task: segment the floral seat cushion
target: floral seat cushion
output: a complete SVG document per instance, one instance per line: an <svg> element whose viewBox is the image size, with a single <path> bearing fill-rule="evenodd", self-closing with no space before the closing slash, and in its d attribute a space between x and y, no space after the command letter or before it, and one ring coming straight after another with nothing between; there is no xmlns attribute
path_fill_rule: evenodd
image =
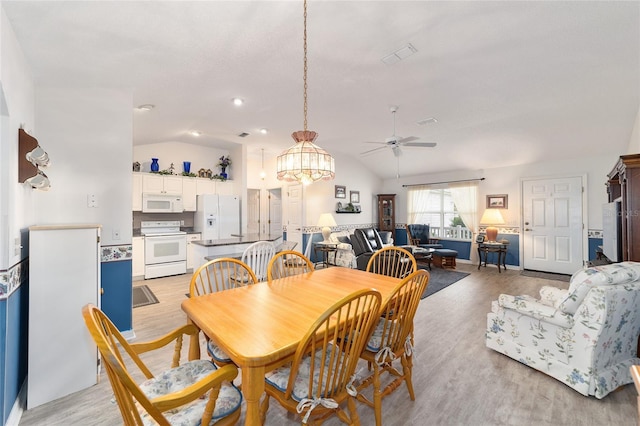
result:
<svg viewBox="0 0 640 426"><path fill-rule="evenodd" d="M320 374L320 363L323 362L321 352L317 351L315 355L315 366L313 379L310 377L311 363L311 356L305 356L300 364L292 393L292 398L297 401L309 398L314 399L309 394L309 381L313 380L313 393L314 395L318 385ZM285 392L291 372L291 362L266 374L265 379L267 384L273 386L279 390ZM330 357L326 356L324 360L325 367L324 371L325 377L330 368Z"/></svg>
<svg viewBox="0 0 640 426"><path fill-rule="evenodd" d="M140 387L144 394L150 399L157 398L170 393L177 392L197 382L217 369L209 360L195 360L178 366L142 383ZM164 412L165 416L171 425L190 426L200 425L202 417L208 398L196 400L177 409ZM220 390L210 425L241 408L242 397L241 392L231 384L224 383ZM145 411L140 414L145 425L154 425L158 423Z"/></svg>
<svg viewBox="0 0 640 426"><path fill-rule="evenodd" d="M215 361L222 363L231 363L232 361L230 357L218 346L209 339L207 342L207 351L210 357Z"/></svg>

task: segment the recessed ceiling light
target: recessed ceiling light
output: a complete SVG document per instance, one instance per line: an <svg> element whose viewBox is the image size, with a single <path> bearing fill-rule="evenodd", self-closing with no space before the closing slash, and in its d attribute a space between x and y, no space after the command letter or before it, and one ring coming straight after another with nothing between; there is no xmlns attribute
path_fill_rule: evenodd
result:
<svg viewBox="0 0 640 426"><path fill-rule="evenodd" d="M155 108L155 105L151 104L145 104L138 106L137 109L143 111L149 111Z"/></svg>
<svg viewBox="0 0 640 426"><path fill-rule="evenodd" d="M239 106L240 106L244 104L244 100L240 98L237 97L232 99L234 105Z"/></svg>
<svg viewBox="0 0 640 426"><path fill-rule="evenodd" d="M202 132L196 130L192 130L188 133L191 135L195 137L198 137L202 135Z"/></svg>
<svg viewBox="0 0 640 426"><path fill-rule="evenodd" d="M264 128L261 128L260 131L261 134L266 134L268 133L268 129Z"/></svg>

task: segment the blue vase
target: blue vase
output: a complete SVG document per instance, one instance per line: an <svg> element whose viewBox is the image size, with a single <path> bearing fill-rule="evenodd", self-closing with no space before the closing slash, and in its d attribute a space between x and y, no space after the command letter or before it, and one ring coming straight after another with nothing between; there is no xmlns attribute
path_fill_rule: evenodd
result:
<svg viewBox="0 0 640 426"><path fill-rule="evenodd" d="M221 171L220 176L224 178L225 179L227 179L228 176L226 172L226 167L221 167Z"/></svg>
<svg viewBox="0 0 640 426"><path fill-rule="evenodd" d="M191 163L188 161L184 161L183 164L183 171L186 173L190 173L190 167Z"/></svg>
<svg viewBox="0 0 640 426"><path fill-rule="evenodd" d="M159 171L159 167L158 160L157 158L152 158L152 162L150 166L151 171L154 172L155 172Z"/></svg>

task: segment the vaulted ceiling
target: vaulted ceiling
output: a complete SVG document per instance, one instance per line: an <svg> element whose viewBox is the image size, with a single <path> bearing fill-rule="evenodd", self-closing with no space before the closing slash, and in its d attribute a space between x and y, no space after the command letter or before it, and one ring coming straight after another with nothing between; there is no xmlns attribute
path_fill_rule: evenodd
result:
<svg viewBox="0 0 640 426"><path fill-rule="evenodd" d="M640 2L526 2L310 1L308 9L308 128L320 133L316 143L336 156L350 156L349 161L360 161L384 179L396 175L396 161L390 148L363 157L360 153L377 147L364 141L383 141L394 134L390 105L398 105L395 134L438 144L433 148L403 147L399 161L402 175L504 166L603 153L625 153L640 103ZM273 156L294 143L289 134L303 128L302 76L303 6L299 1L127 1L5 1L1 2L39 86L117 88L133 92L134 145L173 141L223 147L245 143L251 155ZM381 60L410 43L416 53L389 65ZM230 100L235 96L245 99L243 107L234 107ZM134 110L140 104L155 104L153 111ZM203 132L198 138L188 134L191 129ZM434 116L438 122L417 123Z"/></svg>

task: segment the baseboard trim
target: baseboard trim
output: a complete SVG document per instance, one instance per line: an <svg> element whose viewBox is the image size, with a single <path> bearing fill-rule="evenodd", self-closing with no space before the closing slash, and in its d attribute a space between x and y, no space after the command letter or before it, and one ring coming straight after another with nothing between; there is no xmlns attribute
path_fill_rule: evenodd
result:
<svg viewBox="0 0 640 426"><path fill-rule="evenodd" d="M26 389L27 381L25 380L21 388L17 398L13 405L11 410L7 419L6 426L18 426L23 412L26 405Z"/></svg>

